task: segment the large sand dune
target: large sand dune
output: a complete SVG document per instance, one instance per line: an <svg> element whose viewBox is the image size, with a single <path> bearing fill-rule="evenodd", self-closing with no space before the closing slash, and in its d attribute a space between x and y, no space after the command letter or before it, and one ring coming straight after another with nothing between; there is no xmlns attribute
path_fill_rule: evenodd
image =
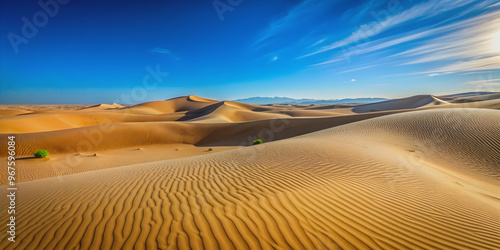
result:
<svg viewBox="0 0 500 250"><path fill-rule="evenodd" d="M500 115L497 98L483 97L473 102L443 101L433 96L421 96L368 105L316 106L262 106L210 100L194 96L189 96L128 107L103 105L75 111L53 110L32 113L9 111L0 119L1 143L9 135L15 132L18 156L17 237L15 243L9 243L5 234L0 235L0 249L216 249L500 249ZM51 152L49 159L29 159L32 151L45 148ZM255 138L264 138L264 145L249 146ZM78 159L79 164L57 169L67 163ZM8 213L0 213L0 221L7 223ZM6 172L0 172L0 183L5 184ZM6 186L1 186L0 193L4 198L7 193ZM1 208L6 211L7 201L2 199ZM2 146L0 154L4 158L8 154Z"/></svg>

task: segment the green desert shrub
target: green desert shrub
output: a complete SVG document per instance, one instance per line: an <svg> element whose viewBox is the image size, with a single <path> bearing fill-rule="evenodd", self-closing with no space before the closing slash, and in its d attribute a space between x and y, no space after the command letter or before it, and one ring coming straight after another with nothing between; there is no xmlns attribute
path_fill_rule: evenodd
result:
<svg viewBox="0 0 500 250"><path fill-rule="evenodd" d="M35 152L34 155L37 158L45 158L49 155L48 151L44 150L39 150Z"/></svg>
<svg viewBox="0 0 500 250"><path fill-rule="evenodd" d="M264 142L260 139L256 139L258 140L254 140L252 145L262 144Z"/></svg>

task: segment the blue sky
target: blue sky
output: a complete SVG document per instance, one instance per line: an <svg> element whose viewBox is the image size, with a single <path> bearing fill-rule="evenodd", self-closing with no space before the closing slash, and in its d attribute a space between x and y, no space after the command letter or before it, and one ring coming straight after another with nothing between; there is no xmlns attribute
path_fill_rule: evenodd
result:
<svg viewBox="0 0 500 250"><path fill-rule="evenodd" d="M15 0L1 0L0 19L0 31L3 37L0 43L0 104L96 103L136 103L192 94L215 99L226 100L257 96L279 96L327 99L361 97L382 97L393 98L419 94L443 94L472 91L500 91L500 3L496 0L475 1L471 0L387 0L328 1L312 0L293 1L221 0L210 1L174 0L100 0L45 0L37 1Z"/></svg>

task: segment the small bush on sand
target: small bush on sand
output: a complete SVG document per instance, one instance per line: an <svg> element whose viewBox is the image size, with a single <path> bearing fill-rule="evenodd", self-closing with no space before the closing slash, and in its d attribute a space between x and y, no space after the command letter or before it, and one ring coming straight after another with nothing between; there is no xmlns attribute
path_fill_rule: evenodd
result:
<svg viewBox="0 0 500 250"><path fill-rule="evenodd" d="M39 150L35 152L34 155L37 158L45 158L49 155L48 151L44 150Z"/></svg>
<svg viewBox="0 0 500 250"><path fill-rule="evenodd" d="M208 151L213 151L213 148L209 148Z"/></svg>
<svg viewBox="0 0 500 250"><path fill-rule="evenodd" d="M254 140L252 145L262 144L264 142L260 139L256 139L258 140Z"/></svg>

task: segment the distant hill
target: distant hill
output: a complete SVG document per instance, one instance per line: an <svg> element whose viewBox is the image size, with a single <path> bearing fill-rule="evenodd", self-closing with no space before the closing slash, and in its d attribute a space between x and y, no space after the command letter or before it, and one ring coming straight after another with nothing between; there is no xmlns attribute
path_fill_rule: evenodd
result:
<svg viewBox="0 0 500 250"><path fill-rule="evenodd" d="M299 104L308 105L312 104L325 105L341 104L356 103L372 103L376 102L385 101L389 99L383 98L357 98L335 99L324 100L318 99L297 99L285 97L252 97L249 98L234 100L236 102L240 102L252 104Z"/></svg>

